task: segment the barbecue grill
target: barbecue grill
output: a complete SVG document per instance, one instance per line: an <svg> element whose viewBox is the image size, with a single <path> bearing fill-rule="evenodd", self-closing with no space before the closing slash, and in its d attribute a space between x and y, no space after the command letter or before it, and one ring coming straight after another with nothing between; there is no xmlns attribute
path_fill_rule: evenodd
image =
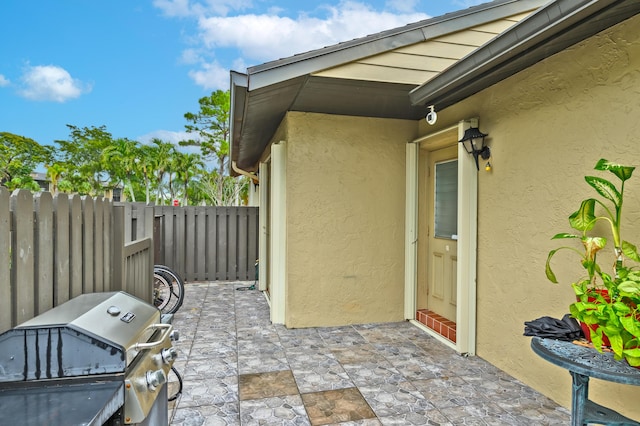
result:
<svg viewBox="0 0 640 426"><path fill-rule="evenodd" d="M123 292L84 294L54 308L0 335L0 418L7 416L13 424L41 426L99 425L118 426L124 425L159 426L168 425L167 376L177 354L171 342L178 338L170 323L163 323L158 309L133 296Z"/></svg>

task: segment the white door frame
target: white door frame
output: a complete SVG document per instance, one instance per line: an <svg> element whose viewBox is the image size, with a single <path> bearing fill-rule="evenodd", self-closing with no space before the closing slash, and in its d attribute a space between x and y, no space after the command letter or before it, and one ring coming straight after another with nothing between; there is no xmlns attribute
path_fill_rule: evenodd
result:
<svg viewBox="0 0 640 426"><path fill-rule="evenodd" d="M462 354L475 355L476 341L476 310L477 220L477 200L478 172L476 168L474 158L465 151L462 144L458 144L458 195L457 302L456 319L457 329L456 344L450 341L415 320L417 305L417 269L419 260L417 256L418 202L418 161L420 145L428 144L429 140L456 127L459 141L463 136L465 130L470 127L478 127L477 118L460 122L455 126L419 138L407 144L406 153L405 273L405 300L404 310L405 318L413 322L435 338Z"/></svg>

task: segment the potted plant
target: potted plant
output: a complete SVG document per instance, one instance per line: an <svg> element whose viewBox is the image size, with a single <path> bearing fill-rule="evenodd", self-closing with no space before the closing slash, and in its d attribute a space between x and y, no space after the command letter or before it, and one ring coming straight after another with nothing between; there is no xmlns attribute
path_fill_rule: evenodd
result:
<svg viewBox="0 0 640 426"><path fill-rule="evenodd" d="M595 349L602 352L603 340L610 345L616 359L626 359L631 366L640 366L640 313L638 309L640 302L640 272L636 265L632 266L627 265L628 261L640 262L640 258L636 246L622 239L621 234L621 224L625 182L631 177L635 167L620 165L601 159L596 163L595 170L610 172L620 180L619 188L608 180L601 177L585 176L586 181L600 197L584 199L578 210L569 216L570 226L578 233L558 233L551 239L578 239L582 245L580 249L570 246L563 246L550 251L546 263L546 277L554 283L559 283L551 267L551 260L558 251L569 250L579 254L580 263L587 273L571 284L577 298L569 307L571 315L586 326ZM613 243L614 264L609 273L601 267L597 260L598 253L607 246L607 238L601 235L594 235L594 226L599 222L606 224L604 229L609 229Z"/></svg>

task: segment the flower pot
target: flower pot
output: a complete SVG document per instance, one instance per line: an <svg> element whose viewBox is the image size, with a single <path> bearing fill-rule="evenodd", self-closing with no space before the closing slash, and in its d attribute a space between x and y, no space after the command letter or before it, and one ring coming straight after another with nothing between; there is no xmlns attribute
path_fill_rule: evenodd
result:
<svg viewBox="0 0 640 426"><path fill-rule="evenodd" d="M600 326L597 324L588 325L582 322L579 322L586 340L591 343L592 341L590 333L590 330L596 331ZM603 346L610 346L610 342L607 336L603 334L602 337L602 342Z"/></svg>
<svg viewBox="0 0 640 426"><path fill-rule="evenodd" d="M580 322L581 327L586 340L589 342L592 342L590 329L594 331L598 329L601 325L595 324L588 325L587 323ZM594 289L591 291L600 294L608 303L610 301L607 289ZM603 346L611 346L609 338L603 334L602 337L602 342ZM588 296L588 302L594 302L597 300L596 297Z"/></svg>

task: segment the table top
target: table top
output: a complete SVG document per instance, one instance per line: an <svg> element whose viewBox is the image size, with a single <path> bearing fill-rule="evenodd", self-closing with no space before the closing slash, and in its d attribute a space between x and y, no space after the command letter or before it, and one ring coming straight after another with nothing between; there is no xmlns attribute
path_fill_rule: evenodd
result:
<svg viewBox="0 0 640 426"><path fill-rule="evenodd" d="M640 386L640 369L629 366L627 362L623 360L618 361L614 359L613 353L609 352L600 353L594 348L577 345L570 342L537 337L533 337L531 343L532 350L542 358L554 364L573 372L587 376L617 383Z"/></svg>

